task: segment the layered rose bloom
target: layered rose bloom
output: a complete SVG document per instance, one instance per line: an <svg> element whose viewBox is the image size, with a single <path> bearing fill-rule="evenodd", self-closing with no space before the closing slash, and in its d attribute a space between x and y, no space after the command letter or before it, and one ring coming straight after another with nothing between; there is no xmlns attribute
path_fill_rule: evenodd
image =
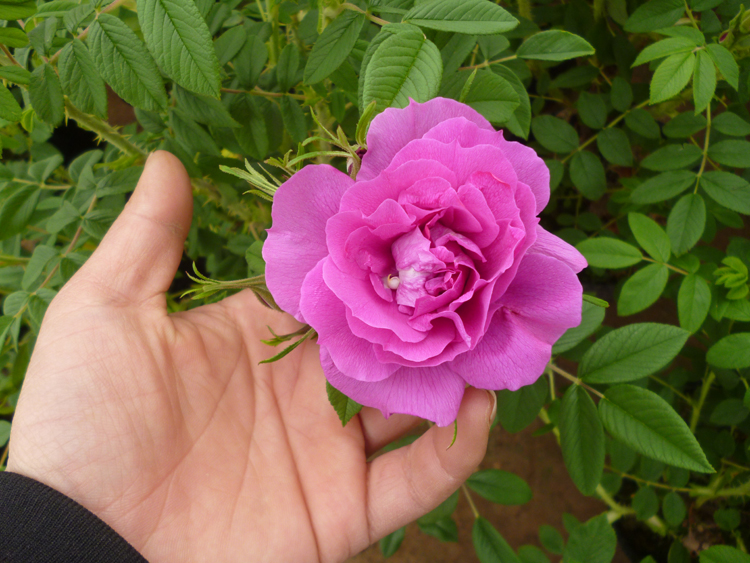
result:
<svg viewBox="0 0 750 563"><path fill-rule="evenodd" d="M452 100L438 98L422 104L412 102L405 109L387 109L373 120L367 138L367 148L356 181L328 165L310 165L299 171L276 191L272 210L273 224L264 247L267 285L280 307L317 330L322 367L330 383L353 400L384 412L414 414L444 426L455 420L466 384L485 389L517 389L538 379L550 358L552 344L568 329L581 323L582 289L576 275L587 263L576 249L538 226L538 216L549 200L549 169L531 148L506 140L476 110Z"/></svg>

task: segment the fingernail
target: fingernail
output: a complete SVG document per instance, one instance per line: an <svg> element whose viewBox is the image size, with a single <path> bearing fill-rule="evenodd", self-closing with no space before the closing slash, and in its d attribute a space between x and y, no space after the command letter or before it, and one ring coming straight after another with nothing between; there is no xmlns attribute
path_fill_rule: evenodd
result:
<svg viewBox="0 0 750 563"><path fill-rule="evenodd" d="M490 429L495 419L497 408L497 400L495 392L492 390L487 390L489 398L488 413L489 411L488 422L488 426Z"/></svg>

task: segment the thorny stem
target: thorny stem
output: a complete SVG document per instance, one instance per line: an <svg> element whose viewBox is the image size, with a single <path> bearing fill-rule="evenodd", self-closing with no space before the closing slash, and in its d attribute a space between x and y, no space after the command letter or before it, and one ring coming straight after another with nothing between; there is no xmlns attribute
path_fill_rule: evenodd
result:
<svg viewBox="0 0 750 563"><path fill-rule="evenodd" d="M655 260L645 256L641 258L645 261L663 265L670 269L683 275L689 275L689 272L686 271L671 265L667 263Z"/></svg>
<svg viewBox="0 0 750 563"><path fill-rule="evenodd" d="M692 11L689 6L687 0L684 0L686 12L694 28L700 31L700 28L698 24L693 15Z"/></svg>
<svg viewBox="0 0 750 563"><path fill-rule="evenodd" d="M8 59L15 65L24 68L17 61L10 52L5 45L0 44L0 48Z"/></svg>
<svg viewBox="0 0 750 563"><path fill-rule="evenodd" d="M461 484L461 488L464 493L470 507L475 518L476 519L480 518L480 514L467 487L465 484Z"/></svg>
<svg viewBox="0 0 750 563"><path fill-rule="evenodd" d="M673 491L690 493L693 490L688 488L674 487L661 483L650 481L615 469L610 466L605 466L606 469L611 472L619 475L624 478L638 482L648 486L666 489Z"/></svg>
<svg viewBox="0 0 750 563"><path fill-rule="evenodd" d="M694 435L700 417L701 411L711 386L715 378L715 374L712 370L704 380L701 389L698 401L693 407L690 424L690 430Z"/></svg>
<svg viewBox="0 0 750 563"><path fill-rule="evenodd" d="M674 387L667 382L658 377L654 375L650 375L649 377L658 383L670 390L690 405L692 406L693 402L691 398L682 393Z"/></svg>
<svg viewBox="0 0 750 563"><path fill-rule="evenodd" d="M221 91L225 93L239 94L243 93L252 95L265 97L272 98L280 98L284 96L288 96L295 99L302 100L306 100L305 96L301 94L294 94L271 92L264 91L256 87L252 90L244 90L238 89L222 88Z"/></svg>
<svg viewBox="0 0 750 563"><path fill-rule="evenodd" d="M590 392L594 394L600 398L604 399L604 395L595 389L592 388L584 383L577 377L572 375L553 364L549 363L549 368L556 373L576 384L580 385Z"/></svg>
<svg viewBox="0 0 750 563"><path fill-rule="evenodd" d="M514 55L491 61L486 61L473 65L462 67L458 70L469 70L482 68L496 64L513 60L517 59L517 55Z"/></svg>
<svg viewBox="0 0 750 563"><path fill-rule="evenodd" d="M711 127L711 113L710 102L706 110L707 125L705 135L702 160L700 168L696 178L696 182L694 190L694 194L697 194L701 178L704 172L708 156L709 143Z"/></svg>
<svg viewBox="0 0 750 563"><path fill-rule="evenodd" d="M636 109L640 109L648 104L650 100L646 100L633 108L631 108L624 112L604 127L605 130L612 127L618 123L630 113ZM561 161L563 164L572 157L594 141L598 137L598 133L588 139L565 157Z"/></svg>
<svg viewBox="0 0 750 563"><path fill-rule="evenodd" d="M341 4L341 7L349 10L358 12L363 14L372 22L382 26L387 25L389 22L376 16L375 16L353 4L346 2Z"/></svg>
<svg viewBox="0 0 750 563"><path fill-rule="evenodd" d="M6 461L8 456L9 448L10 443L8 441L8 443L4 449L2 456L0 456L0 466L4 465Z"/></svg>
<svg viewBox="0 0 750 563"><path fill-rule="evenodd" d="M66 96L65 103L65 109L67 117L73 119L84 129L89 130L95 133L100 137L116 147L123 152L130 155L139 156L144 158L148 155L147 151L130 142L127 138L120 133L113 127L104 121L94 116L83 113L74 106Z"/></svg>

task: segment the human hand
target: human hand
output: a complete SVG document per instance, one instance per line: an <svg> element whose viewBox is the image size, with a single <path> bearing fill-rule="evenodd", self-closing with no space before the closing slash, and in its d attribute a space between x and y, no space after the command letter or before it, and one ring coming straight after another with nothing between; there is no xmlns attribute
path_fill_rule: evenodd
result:
<svg viewBox="0 0 750 563"><path fill-rule="evenodd" d="M467 389L459 414L457 440L449 450L454 427L432 428L412 444L368 461L368 457L419 421L399 414L385 420L379 411L365 408L344 429L328 402L316 344L308 341L278 363L257 365L275 352L260 342L270 325L279 334L300 328L294 318L262 307L250 291L183 313L167 314L165 293L179 264L192 213L191 184L181 163L165 151L151 155L132 199L90 259L52 301L44 320L13 422L8 470L33 478L69 496L102 518L151 562L214 561L334 562L343 560L438 505L468 477L484 456L494 401L486 391Z"/></svg>

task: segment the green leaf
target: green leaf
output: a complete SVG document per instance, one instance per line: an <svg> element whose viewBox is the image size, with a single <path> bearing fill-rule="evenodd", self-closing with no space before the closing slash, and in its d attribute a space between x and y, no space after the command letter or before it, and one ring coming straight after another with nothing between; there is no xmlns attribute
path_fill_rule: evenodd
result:
<svg viewBox="0 0 750 563"><path fill-rule="evenodd" d="M575 34L559 30L548 30L533 35L524 41L515 54L522 59L546 60L551 61L561 61L595 54L595 49L586 40Z"/></svg>
<svg viewBox="0 0 750 563"><path fill-rule="evenodd" d="M20 120L22 116L22 111L17 101L10 91L4 86L0 86L0 119L3 119L9 122L16 122Z"/></svg>
<svg viewBox="0 0 750 563"><path fill-rule="evenodd" d="M458 531L457 526L452 517L445 517L428 523L424 523L418 520L418 526L421 531L438 539L444 542L458 542Z"/></svg>
<svg viewBox="0 0 750 563"><path fill-rule="evenodd" d="M534 118L531 123L531 129L536 140L545 148L556 153L567 153L571 152L577 148L579 144L579 137L577 132L569 123L551 115L543 115Z"/></svg>
<svg viewBox="0 0 750 563"><path fill-rule="evenodd" d="M635 133L647 139L660 139L660 129L658 124L651 114L643 108L635 108L625 116L625 123L628 128Z"/></svg>
<svg viewBox="0 0 750 563"><path fill-rule="evenodd" d="M709 311L711 303L711 292L707 282L702 278L694 274L690 274L684 278L680 286L677 300L679 321L682 328L692 333L697 332L702 325Z"/></svg>
<svg viewBox="0 0 750 563"><path fill-rule="evenodd" d="M211 136L187 114L178 108L172 108L170 111L170 123L177 141L192 154L199 153L205 155L220 156L220 150L218 146Z"/></svg>
<svg viewBox="0 0 750 563"><path fill-rule="evenodd" d="M616 165L629 167L633 165L633 160L632 151L629 139L623 130L618 128L608 128L601 131L597 138L597 146L601 154L610 162Z"/></svg>
<svg viewBox="0 0 750 563"><path fill-rule="evenodd" d="M587 92L580 92L576 105L579 115L584 124L593 129L602 129L606 124L606 120L608 113L608 108L603 96L600 94L595 94Z"/></svg>
<svg viewBox="0 0 750 563"><path fill-rule="evenodd" d="M234 130L235 136L242 150L256 160L264 160L269 150L269 137L266 123L259 102L252 96L248 94L239 94L232 102L230 109L232 117L243 126Z"/></svg>
<svg viewBox="0 0 750 563"><path fill-rule="evenodd" d="M499 75L487 70L479 70L464 100L465 103L480 113L489 121L496 124L503 124L512 118L514 111L519 105L519 96L513 86L504 78Z"/></svg>
<svg viewBox="0 0 750 563"><path fill-rule="evenodd" d="M518 556L522 563L550 563L549 559L540 548L532 545L523 545L518 550Z"/></svg>
<svg viewBox="0 0 750 563"><path fill-rule="evenodd" d="M679 526L684 520L687 514L685 503L680 495L673 491L671 491L665 495L662 505L662 510L664 517L668 524L674 527Z"/></svg>
<svg viewBox="0 0 750 563"><path fill-rule="evenodd" d="M612 269L628 267L641 261L643 257L640 251L635 247L617 239L605 237L583 240L576 247L584 256L588 262L589 266Z"/></svg>
<svg viewBox="0 0 750 563"><path fill-rule="evenodd" d="M36 2L32 1L22 2L0 3L0 20L4 20L11 21L21 19L25 19L35 14L37 10Z"/></svg>
<svg viewBox="0 0 750 563"><path fill-rule="evenodd" d="M679 114L664 125L664 135L671 138L687 138L706 128L707 122L705 118L701 114L696 115L690 112Z"/></svg>
<svg viewBox="0 0 750 563"><path fill-rule="evenodd" d="M328 76L340 66L348 56L355 44L365 21L365 15L352 11L344 11L332 22L327 26L315 43L307 61L304 74L304 83L309 84L315 84Z"/></svg>
<svg viewBox="0 0 750 563"><path fill-rule="evenodd" d="M51 259L59 255L59 251L53 247L45 245L39 245L34 250L32 256L25 269L22 281L22 289L30 291L34 283L42 274L46 266Z"/></svg>
<svg viewBox="0 0 750 563"><path fill-rule="evenodd" d="M456 72L473 50L477 43L477 37L472 35L457 34L453 34L450 40L440 49L444 72L446 76L451 75ZM501 36L497 36L503 39L508 40ZM510 45L508 41L506 48Z"/></svg>
<svg viewBox="0 0 750 563"><path fill-rule="evenodd" d="M363 104L366 106L374 100L377 104L377 110L381 111L389 107L405 107L411 98L418 102L424 102L436 96L439 88L442 74L442 63L439 50L433 43L425 38L419 28L412 26L403 26L382 41L373 54L367 67L363 90Z"/></svg>
<svg viewBox="0 0 750 563"><path fill-rule="evenodd" d="M23 30L16 28L0 28L0 44L13 48L21 48L26 46L29 42L28 36L24 32Z"/></svg>
<svg viewBox="0 0 750 563"><path fill-rule="evenodd" d="M750 563L750 555L728 545L716 545L700 552L700 563Z"/></svg>
<svg viewBox="0 0 750 563"><path fill-rule="evenodd" d="M702 50L697 52L697 58L693 80L693 91L695 110L695 114L704 111L708 106L714 94L716 87L716 73L713 62L711 58L706 51Z"/></svg>
<svg viewBox="0 0 750 563"><path fill-rule="evenodd" d="M78 7L79 3L72 0L54 0L40 5L34 17L38 18L61 17L67 14L69 11Z"/></svg>
<svg viewBox="0 0 750 563"><path fill-rule="evenodd" d="M704 199L699 194L687 194L680 198L671 211L668 217L666 230L672 244L673 252L678 256L686 252L696 244L702 235L705 228L706 218L706 209Z"/></svg>
<svg viewBox="0 0 750 563"><path fill-rule="evenodd" d="M492 71L506 80L516 92L519 100L518 106L513 110L513 114L504 122L504 126L513 134L528 140L532 115L529 97L526 88L521 81L516 73L509 68L503 65L493 65Z"/></svg>
<svg viewBox="0 0 750 563"><path fill-rule="evenodd" d="M598 156L591 152L587 151L579 151L572 157L569 170L570 178L575 187L587 198L594 201L599 199L605 193L607 185L605 170Z"/></svg>
<svg viewBox="0 0 750 563"><path fill-rule="evenodd" d="M30 81L31 73L24 68L13 66L9 66L7 67L0 67L0 78L19 85L28 85Z"/></svg>
<svg viewBox="0 0 750 563"><path fill-rule="evenodd" d="M384 558L387 558L393 555L397 552L401 545L405 536L406 527L403 527L390 534L382 538L379 542L379 547Z"/></svg>
<svg viewBox="0 0 750 563"><path fill-rule="evenodd" d="M697 441L683 420L666 401L656 394L643 388L630 385L619 385L606 390L604 399L599 402L599 413L605 427L613 436L643 455L668 464L703 473L710 473L714 472Z"/></svg>
<svg viewBox="0 0 750 563"><path fill-rule="evenodd" d="M625 30L632 33L640 33L653 31L662 28L666 28L671 26L681 18L684 12L685 6L682 0L650 0L637 8L628 19L625 24Z"/></svg>
<svg viewBox="0 0 750 563"><path fill-rule="evenodd" d="M650 103L653 104L668 100L682 91L689 81L695 67L696 56L691 52L672 55L662 62L656 70L652 79L650 89Z"/></svg>
<svg viewBox="0 0 750 563"><path fill-rule="evenodd" d="M480 517L475 520L472 531L472 538L474 547L478 558L481 563L521 563L514 551L494 527L491 523L482 517Z"/></svg>
<svg viewBox="0 0 750 563"><path fill-rule="evenodd" d="M739 527L741 523L741 513L736 509L729 508L727 509L718 509L713 513L713 518L716 523L722 530L731 531Z"/></svg>
<svg viewBox="0 0 750 563"><path fill-rule="evenodd" d="M628 214L628 223L639 245L655 260L664 263L668 262L671 255L671 244L669 238L661 227L652 219L640 213L632 212Z"/></svg>
<svg viewBox="0 0 750 563"><path fill-rule="evenodd" d="M163 82L156 64L143 43L121 19L106 13L100 13L96 20L91 24L88 39L90 50L100 74L118 95L131 105L147 110L156 111L166 109L167 98Z"/></svg>
<svg viewBox="0 0 750 563"><path fill-rule="evenodd" d="M496 469L476 471L466 482L467 486L482 497L494 503L504 505L522 505L532 500L532 491L528 484L520 477L512 473Z"/></svg>
<svg viewBox="0 0 750 563"><path fill-rule="evenodd" d="M719 204L732 210L746 215L750 215L750 184L738 175L722 171L711 171L703 174L701 181L701 186L710 197Z"/></svg>
<svg viewBox="0 0 750 563"><path fill-rule="evenodd" d="M193 0L137 0L137 12L140 25L147 46L160 68L179 85L193 92L219 98L221 83L219 73L220 66L214 48L211 35L205 20L201 15Z"/></svg>
<svg viewBox="0 0 750 563"><path fill-rule="evenodd" d="M735 399L725 399L717 404L710 416L710 423L721 426L736 426L740 424L750 415L750 411L744 404L742 399L737 398Z"/></svg>
<svg viewBox="0 0 750 563"><path fill-rule="evenodd" d="M647 486L640 488L633 498L632 504L637 520L645 521L651 518L657 514L659 507L659 500L653 488Z"/></svg>
<svg viewBox="0 0 750 563"><path fill-rule="evenodd" d="M105 84L97 71L93 58L83 42L78 39L74 39L62 51L59 59L58 68L63 89L68 95L75 106L85 113L92 113L106 119L107 115L107 96Z"/></svg>
<svg viewBox="0 0 750 563"><path fill-rule="evenodd" d="M326 389L329 401L334 408L344 427L361 409L362 405L351 399L332 386L329 382L326 382Z"/></svg>
<svg viewBox="0 0 750 563"><path fill-rule="evenodd" d="M176 85L173 90L177 102L177 106L194 120L199 123L216 127L240 127L240 124L232 118L229 112L222 102L212 97L195 94L188 91Z"/></svg>
<svg viewBox="0 0 750 563"><path fill-rule="evenodd" d="M34 110L40 119L51 125L56 126L61 123L65 115L64 108L64 100L62 88L57 74L51 65L44 63L35 69L32 74L29 86L29 95Z"/></svg>
<svg viewBox="0 0 750 563"><path fill-rule="evenodd" d="M669 277L668 268L662 264L651 264L639 270L624 282L618 300L618 316L625 316L632 315L649 307L658 300L665 288Z"/></svg>
<svg viewBox="0 0 750 563"><path fill-rule="evenodd" d="M285 92L292 88L295 84L299 65L299 52L295 44L290 43L285 46L280 55L276 68L276 76L280 89Z"/></svg>
<svg viewBox="0 0 750 563"><path fill-rule="evenodd" d="M750 366L750 332L732 334L726 336L711 346L708 351L706 358L707 362L715 367L727 369L742 369Z"/></svg>
<svg viewBox="0 0 750 563"><path fill-rule="evenodd" d="M234 60L235 71L242 87L246 89L251 89L255 87L268 60L268 50L266 45L259 36L254 35L247 38L239 53Z"/></svg>
<svg viewBox="0 0 750 563"><path fill-rule="evenodd" d="M640 52L635 61L631 66L635 67L648 62L675 54L693 51L696 47L695 42L683 37L665 39L649 45Z"/></svg>
<svg viewBox="0 0 750 563"><path fill-rule="evenodd" d="M613 79L610 94L610 100L613 106L617 111L624 112L628 110L633 100L632 88L628 82L620 76L617 76ZM632 111L627 117L633 115Z"/></svg>
<svg viewBox="0 0 750 563"><path fill-rule="evenodd" d="M687 331L671 325L652 323L634 323L614 330L598 340L594 344L583 356L579 369L579 378L588 383L616 383L636 380L652 374L669 364L682 348L690 335Z"/></svg>
<svg viewBox="0 0 750 563"><path fill-rule="evenodd" d="M518 20L501 7L487 0L432 0L434 1L420 3L407 12L403 17L403 21L427 28L442 31L475 35L489 35L507 32L515 28L518 24Z"/></svg>
<svg viewBox="0 0 750 563"><path fill-rule="evenodd" d="M409 32L412 27L408 24L387 24L381 28L380 32L375 36L369 44L365 52L360 68L358 83L358 105L360 109L360 113L364 113L364 108L369 107L363 103L364 85L370 62L374 53L384 41L392 35L397 33L402 30ZM373 110L377 113L378 109Z"/></svg>
<svg viewBox="0 0 750 563"><path fill-rule="evenodd" d="M545 549L553 554L562 555L564 547L564 540L559 531L551 526L545 524L545 525L540 526L539 531L540 542Z"/></svg>
<svg viewBox="0 0 750 563"><path fill-rule="evenodd" d="M521 431L534 421L545 403L548 395L548 385L545 377L539 377L535 383L524 386L515 391L503 390L496 391L498 404L497 416L502 427L507 431L513 433Z"/></svg>
<svg viewBox="0 0 750 563"><path fill-rule="evenodd" d="M750 123L735 113L728 111L726 111L715 117L712 123L712 128L721 133L731 136L744 137L750 135Z"/></svg>
<svg viewBox="0 0 750 563"><path fill-rule="evenodd" d="M707 45L708 54L713 60L716 66L723 76L723 77L736 91L739 86L739 67L734 57L731 52L721 45L713 43Z"/></svg>
<svg viewBox="0 0 750 563"><path fill-rule="evenodd" d="M35 209L40 195L40 189L36 186L28 185L20 188L15 188L11 194L4 202L0 208L0 240L4 240L19 233L25 228Z"/></svg>
<svg viewBox="0 0 750 563"><path fill-rule="evenodd" d="M564 550L563 561L573 563L610 563L614 557L617 541L615 533L607 518L607 514L602 514L591 519L582 525L578 525L575 529L571 530L567 545Z"/></svg>
<svg viewBox="0 0 750 563"><path fill-rule="evenodd" d="M553 355L559 354L568 350L574 347L597 330L603 321L605 314L605 309L591 303L584 301L582 308L582 319L580 324L576 327L568 329L557 341L553 346L552 351Z"/></svg>
<svg viewBox="0 0 750 563"><path fill-rule="evenodd" d="M304 141L307 136L307 123L304 113L297 100L285 95L280 100L280 105L281 113L285 128L295 142L300 143Z"/></svg>
<svg viewBox="0 0 750 563"><path fill-rule="evenodd" d="M647 180L637 187L631 194L630 199L633 203L642 204L648 204L666 200L678 195L694 184L696 179L696 173L685 170L664 172Z"/></svg>
<svg viewBox="0 0 750 563"><path fill-rule="evenodd" d="M750 168L750 142L745 140L725 140L709 145L708 156L720 164L732 167L743 168Z"/></svg>
<svg viewBox="0 0 750 563"><path fill-rule="evenodd" d="M593 495L602 477L605 457L605 440L603 428L598 416L596 407L587 391L579 385L572 385L566 392L562 401L559 417L559 424L561 447L565 464L571 477L578 488L585 495Z"/></svg>
<svg viewBox="0 0 750 563"><path fill-rule="evenodd" d="M245 44L248 37L248 33L244 26L239 25L229 29L214 41L214 49L219 63L222 67L232 60L238 54Z"/></svg>

